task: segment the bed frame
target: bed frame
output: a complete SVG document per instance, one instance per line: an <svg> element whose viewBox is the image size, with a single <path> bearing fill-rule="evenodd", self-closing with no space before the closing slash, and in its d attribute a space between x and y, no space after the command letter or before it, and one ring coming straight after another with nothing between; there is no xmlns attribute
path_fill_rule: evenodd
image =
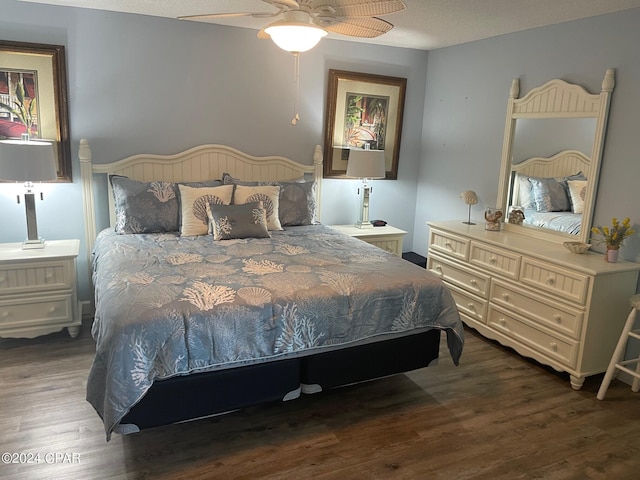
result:
<svg viewBox="0 0 640 480"><path fill-rule="evenodd" d="M117 433L133 433L142 429L224 413L260 403L295 399L302 393L315 393L323 390L413 370L435 364L438 360L441 331L430 330L418 334L326 352L271 362L156 381L148 392L120 423ZM221 178L224 172L245 181L287 181L310 175L317 183L317 204L319 209L322 177L322 154L320 145L315 147L312 165L305 165L283 157L254 157L227 146L219 145L202 145L174 155L136 155L113 163L92 164L92 154L87 140L82 139L79 150L85 210L87 252L91 255L96 235L96 219L94 199L94 182L98 175L107 183L107 174L116 174L142 181L192 181ZM115 219L112 195L109 187L109 206L111 226Z"/></svg>

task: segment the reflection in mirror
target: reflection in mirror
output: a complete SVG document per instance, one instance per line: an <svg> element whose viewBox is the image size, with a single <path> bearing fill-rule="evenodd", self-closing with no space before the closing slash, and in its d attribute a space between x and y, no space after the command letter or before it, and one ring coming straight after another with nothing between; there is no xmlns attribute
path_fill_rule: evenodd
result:
<svg viewBox="0 0 640 480"><path fill-rule="evenodd" d="M596 126L596 118L522 118L516 120L514 139L512 150L512 173L511 184L507 207L516 207L523 212L524 220L518 224L561 232L571 235L579 235L583 222L583 201L585 192L591 188L587 176L588 165L579 160L569 159L565 156L561 160L556 157L554 171L545 174L538 166L538 177L549 175L568 179L553 183L557 189L549 188L549 182L534 181L533 186L524 173L534 175L533 166L522 163L534 158L550 158L559 153L569 151L579 152L589 159L592 153ZM550 198L541 198L541 192L552 195ZM534 186L534 201L530 199ZM554 197L553 193L560 193L560 197ZM536 203L535 200L548 203ZM579 163L574 165L568 161ZM560 166L561 161L566 164Z"/></svg>
<svg viewBox="0 0 640 480"><path fill-rule="evenodd" d="M611 94L615 83L614 70L609 68L604 76L601 93L593 95L580 86L557 79L535 88L519 99L519 79L512 82L508 103L497 201L496 205L509 213L511 207L517 206L524 210L525 217L522 223L505 223L505 229L556 242L568 240L587 242L589 237Z"/></svg>
<svg viewBox="0 0 640 480"><path fill-rule="evenodd" d="M516 120L512 158L513 163L520 163L528 158L535 157L549 157L563 150L578 150L587 156L591 156L595 134L596 118L555 118L535 119L523 118Z"/></svg>

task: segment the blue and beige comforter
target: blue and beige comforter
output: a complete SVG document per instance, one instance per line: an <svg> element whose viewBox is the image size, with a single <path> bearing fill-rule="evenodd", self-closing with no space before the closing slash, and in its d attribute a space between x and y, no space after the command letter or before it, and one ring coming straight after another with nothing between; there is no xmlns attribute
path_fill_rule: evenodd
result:
<svg viewBox="0 0 640 480"><path fill-rule="evenodd" d="M96 344L96 354L88 379L87 398L104 421L107 436L157 379L249 364L350 346L354 344L436 328L446 331L450 354L457 365L463 347L463 330L455 304L449 292L435 275L378 248L321 225L312 225L271 232L273 238L214 241L211 236L181 237L175 234L116 235L111 229L101 232L96 241L93 264L96 301L96 313L92 331Z"/></svg>

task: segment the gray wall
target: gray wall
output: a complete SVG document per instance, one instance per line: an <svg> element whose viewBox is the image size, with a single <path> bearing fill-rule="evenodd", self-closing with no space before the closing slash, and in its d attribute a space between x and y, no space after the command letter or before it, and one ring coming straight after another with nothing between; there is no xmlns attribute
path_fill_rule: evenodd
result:
<svg viewBox="0 0 640 480"><path fill-rule="evenodd" d="M599 92L606 68L616 68L616 86L613 94L594 219L595 224L609 225L612 217L630 217L637 230L640 223L640 190L636 187L640 174L640 139L637 126L640 113L640 63L637 48L640 43L640 8L619 13L531 30L429 52L421 158L413 244L414 250L425 255L429 235L426 221L441 219L466 219L467 207L458 196L463 190L475 190L480 202L472 208L472 216L481 220L484 207L495 206L507 100L512 79L519 76L521 94L554 78L559 78L582 85L593 92ZM628 240L620 253L624 257L633 261L640 258L640 235Z"/></svg>
<svg viewBox="0 0 640 480"><path fill-rule="evenodd" d="M422 109L424 104L427 52L408 49L377 47L356 43L325 39L317 47L301 56L300 79L300 122L294 127L289 123L293 114L294 58L270 42L256 39L256 31L144 16L0 0L0 39L66 45L74 184L44 185L45 201L37 203L39 234L46 239L79 238L83 241L79 264L80 298L88 301L90 295L77 150L81 138L89 139L95 163L105 163L141 152L172 154L202 143L224 143L254 155L282 155L310 164L315 144L323 144L325 98L328 70L332 68L408 78L398 181L375 181L371 204L371 217L388 219L395 226L411 231L413 227L422 132ZM329 224L350 223L356 219L358 209L357 180L326 180L323 185L322 221ZM23 204L17 205L15 199L22 186L0 184L0 242L20 242L26 235ZM405 243L405 250L412 250L412 234Z"/></svg>

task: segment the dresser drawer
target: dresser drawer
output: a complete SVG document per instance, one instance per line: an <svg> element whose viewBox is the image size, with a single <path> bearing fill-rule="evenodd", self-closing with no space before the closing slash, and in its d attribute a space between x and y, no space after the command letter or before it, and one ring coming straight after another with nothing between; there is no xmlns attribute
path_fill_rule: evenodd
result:
<svg viewBox="0 0 640 480"><path fill-rule="evenodd" d="M469 292L486 299L489 293L490 277L477 272L469 268L454 263L432 254L428 256L428 263L427 268L437 274L444 280Z"/></svg>
<svg viewBox="0 0 640 480"><path fill-rule="evenodd" d="M50 262L26 263L11 263L0 266L0 295L17 294L27 292L33 292L47 290L56 290L72 288L74 283L73 276L76 270L72 269L73 263L69 261L48 261Z"/></svg>
<svg viewBox="0 0 640 480"><path fill-rule="evenodd" d="M49 325L58 323L67 324L73 319L72 312L72 294L42 297L38 299L30 298L14 299L0 302L0 331L5 328L21 326L27 327L33 325L42 325L44 320Z"/></svg>
<svg viewBox="0 0 640 480"><path fill-rule="evenodd" d="M577 340L579 339L584 315L583 311L552 301L542 302L531 293L508 284L499 280L494 279L491 285L490 301L526 317L537 323Z"/></svg>
<svg viewBox="0 0 640 480"><path fill-rule="evenodd" d="M575 301L584 306L589 286L589 277L580 273L558 267L547 263L524 257L522 261L521 275L520 279L522 283L542 290L553 295L557 295L561 298Z"/></svg>
<svg viewBox="0 0 640 480"><path fill-rule="evenodd" d="M469 263L474 265L500 274L509 278L518 279L520 264L520 255L496 248L481 243L471 242Z"/></svg>
<svg viewBox="0 0 640 480"><path fill-rule="evenodd" d="M551 332L532 326L525 320L507 312L496 306L490 304L488 316L488 325L497 331L541 353L546 357L552 358L564 364L570 368L574 368L577 360L578 343L552 334Z"/></svg>
<svg viewBox="0 0 640 480"><path fill-rule="evenodd" d="M464 290L451 284L447 284L449 289L460 313L464 314L481 323L486 323L487 302L486 300L471 294Z"/></svg>
<svg viewBox="0 0 640 480"><path fill-rule="evenodd" d="M449 233L437 230L432 230L430 237L430 248L437 252L441 252L451 257L466 261L468 260L470 240L466 238L456 236Z"/></svg>

